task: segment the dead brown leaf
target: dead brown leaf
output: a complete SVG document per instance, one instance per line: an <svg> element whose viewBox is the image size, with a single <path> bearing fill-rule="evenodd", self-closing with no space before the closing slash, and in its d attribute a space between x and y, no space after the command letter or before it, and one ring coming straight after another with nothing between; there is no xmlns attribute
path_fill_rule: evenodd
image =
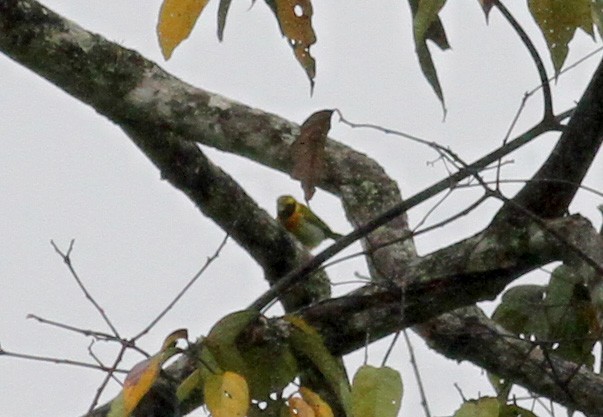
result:
<svg viewBox="0 0 603 417"><path fill-rule="evenodd" d="M316 185L320 180L323 174L324 168L325 151L326 139L331 126L331 117L334 110L322 110L312 114L301 126L301 131L298 137L291 146L291 156L294 165L291 174L294 179L300 180L306 201L310 200L314 194Z"/></svg>

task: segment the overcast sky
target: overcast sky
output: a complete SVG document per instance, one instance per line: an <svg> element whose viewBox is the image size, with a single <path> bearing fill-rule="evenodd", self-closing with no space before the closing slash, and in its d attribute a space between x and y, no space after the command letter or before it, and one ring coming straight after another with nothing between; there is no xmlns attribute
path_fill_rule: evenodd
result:
<svg viewBox="0 0 603 417"><path fill-rule="evenodd" d="M89 362L89 339L26 319L28 313L86 329L108 331L50 245L51 238L65 251L73 237L76 241L72 256L76 271L124 336L140 332L214 252L225 234L201 215L190 201L160 178L158 171L114 124L39 77L0 54L0 134L5 152L0 153L0 276L4 287L0 293L0 343L5 350ZM311 50L317 61L316 87L311 98L307 78L278 30L275 19L264 3L232 2L223 44L215 36L217 0L211 1L189 39L178 48L169 62L163 62L155 32L160 0L98 1L46 0L42 3L86 28L146 56L186 82L300 123L311 113L322 108L339 108L350 121L372 123L407 132L449 147L469 162L499 146L525 92L539 84L533 63L515 35L495 10L488 26L476 1L450 2L441 15L453 50L443 53L431 47L447 101L448 113L444 123L440 104L420 72L414 50L408 5L404 1L382 0L375 2L334 0L314 3L314 25L319 41ZM154 353L169 332L185 326L193 337L206 333L221 316L246 306L267 288L259 268L235 243L229 242L215 263L185 297L141 342L142 348ZM85 413L104 375L97 371L0 357L0 415L5 416L77 416ZM409 196L447 175L433 150L371 130L353 130L334 121L331 136L376 158L398 182L404 196ZM486 379L477 368L442 359L413 336L433 415L450 415L461 403L455 382L469 399L491 392ZM235 177L264 208L273 214L276 196L286 193L302 197L300 186L286 176L234 156L207 149L208 155ZM483 205L476 213L416 241L422 254L475 233L488 223L498 204L494 202ZM557 136L548 134L508 158L502 174L505 179L528 179L547 155ZM556 111L566 110L579 99L599 59L600 53L561 78L553 87ZM422 413L405 346L400 342L388 364L402 371L405 383L404 416ZM335 198L319 191L312 202L314 209L340 233L352 230ZM482 195L475 189L458 191L427 220L433 223ZM550 71L549 54L523 2L513 2L513 11L539 48ZM602 198L581 190L571 208L590 218L598 228L601 222L596 207ZM536 124L542 112L540 95L530 99L513 136ZM335 284L353 280L355 272L367 272L361 259L328 269ZM581 32L571 46L568 62L575 61L599 46ZM602 157L598 158L584 184L601 190L603 182ZM117 347L97 342L91 349L109 364ZM386 347L377 344L369 349L369 363L379 365ZM417 224L437 200L410 212L411 224ZM112 383L102 399L109 400L120 388ZM363 351L351 358L351 372L362 361ZM130 366L143 358L131 353L123 366ZM337 294L350 290L350 285L336 285ZM505 185L509 195L520 185Z"/></svg>

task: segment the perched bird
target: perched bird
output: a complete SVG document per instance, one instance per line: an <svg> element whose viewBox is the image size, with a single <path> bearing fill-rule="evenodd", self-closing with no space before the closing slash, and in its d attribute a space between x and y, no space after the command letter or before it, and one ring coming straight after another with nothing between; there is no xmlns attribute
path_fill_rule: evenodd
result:
<svg viewBox="0 0 603 417"><path fill-rule="evenodd" d="M334 232L316 215L305 205L300 203L293 197L289 195L282 195L277 200L277 218L281 225L295 236L305 246L310 249L316 247L324 240L328 238L335 240L343 236Z"/></svg>

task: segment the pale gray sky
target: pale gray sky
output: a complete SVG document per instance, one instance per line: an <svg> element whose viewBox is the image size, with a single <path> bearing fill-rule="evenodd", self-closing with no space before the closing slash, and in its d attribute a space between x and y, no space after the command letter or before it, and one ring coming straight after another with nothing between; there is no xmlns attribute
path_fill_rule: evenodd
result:
<svg viewBox="0 0 603 417"><path fill-rule="evenodd" d="M214 252L224 235L211 221L203 217L186 198L159 177L159 173L118 128L92 110L0 54L0 133L5 151L0 154L0 237L0 276L4 287L0 294L0 344L9 351L89 361L88 339L25 319L29 313L83 328L106 331L105 325L83 296L49 242L52 238L64 250L75 237L74 265L87 287L106 310L123 335L133 335L148 323ZM310 98L308 81L278 30L274 17L264 3L233 2L222 45L215 36L217 0L211 1L189 39L178 48L169 62L163 62L154 31L160 0L100 1L44 0L44 4L86 28L139 52L189 83L301 123L312 111L337 107L351 121L373 123L410 133L452 148L468 162L499 146L524 94L539 82L532 62L515 34L494 10L488 27L476 1L450 2L442 17L453 50L443 53L431 47L447 101L448 115L443 123L440 105L420 72L414 52L408 5L404 2L388 0L378 2L344 1L314 2L314 24L319 42L312 48L318 70L314 95ZM97 371L0 357L0 415L5 416L79 416L86 411L104 375ZM141 344L152 353L171 330L186 326L192 336L206 334L213 323L226 314L245 306L267 288L258 267L231 241L213 266ZM352 130L334 121L331 136L378 159L408 197L447 175L441 164L429 165L437 154L408 141L369 130ZM460 406L459 396L453 385L457 381L468 398L491 392L485 377L477 368L442 359L414 338L433 415L449 415ZM221 152L206 150L212 159L233 175L264 208L273 213L276 196L286 193L302 196L298 185L286 176ZM498 204L489 202L474 215L417 240L418 249L423 254L469 235L487 224ZM503 168L503 178L522 179L529 177L546 156L556 137L550 134L509 157L515 162ZM554 84L556 111L564 110L578 100L601 55L597 55ZM405 416L422 413L405 346L400 342L389 364L402 372L406 390L402 409ZM340 233L351 230L335 197L318 191L312 207ZM513 10L540 49L550 70L549 56L524 2L514 2ZM480 190L458 192L428 220L441 219L481 194ZM602 199L581 191L571 207L601 225L596 206ZM355 273L367 270L360 259L329 269L334 282L350 281ZM536 123L541 113L541 98L535 95L520 120L515 135ZM573 62L598 46L581 32L571 46L568 62ZM598 158L584 184L601 189L603 182L602 157ZM109 364L117 348L98 342L92 349ZM369 349L369 363L380 364L385 347L377 344ZM435 200L409 213L414 225L432 206ZM350 371L362 362L362 351L351 359ZM120 388L112 383L103 399L110 399ZM125 363L130 366L143 358L131 353ZM334 288L339 294L350 289L346 285Z"/></svg>

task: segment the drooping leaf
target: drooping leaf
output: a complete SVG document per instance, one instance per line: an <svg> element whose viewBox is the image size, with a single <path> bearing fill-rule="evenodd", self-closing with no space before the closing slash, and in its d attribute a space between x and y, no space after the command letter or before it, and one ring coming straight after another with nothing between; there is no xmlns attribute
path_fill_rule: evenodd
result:
<svg viewBox="0 0 603 417"><path fill-rule="evenodd" d="M316 417L313 408L302 398L297 397L293 397L288 400L289 406L289 413L290 417Z"/></svg>
<svg viewBox="0 0 603 417"><path fill-rule="evenodd" d="M478 0L484 12L486 19L487 22L489 18L489 14L491 10L494 5L494 0Z"/></svg>
<svg viewBox="0 0 603 417"><path fill-rule="evenodd" d="M156 355L136 364L129 372L125 380L123 389L124 407L127 416L131 413L142 398L149 390L156 380L161 367L161 357Z"/></svg>
<svg viewBox="0 0 603 417"><path fill-rule="evenodd" d="M432 40L443 50L448 49L449 45L441 21L438 16L439 12L444 5L446 0L409 0L413 17L413 31L416 51L422 71L428 81L445 109L443 93L431 55L427 45L427 40Z"/></svg>
<svg viewBox="0 0 603 417"><path fill-rule="evenodd" d="M212 354L219 365L221 369L232 371L242 375L247 375L247 367L245 361L236 345L237 336L254 320L260 315L257 311L247 310L243 310L226 316L216 323L203 342Z"/></svg>
<svg viewBox="0 0 603 417"><path fill-rule="evenodd" d="M593 21L590 0L529 0L528 3L530 11L543 34L549 50L555 71L556 76L559 73L567 56L569 50L568 45L574 35L577 28L581 28L593 37Z"/></svg>
<svg viewBox="0 0 603 417"><path fill-rule="evenodd" d="M207 4L209 0L164 0L161 7L159 17L157 28L157 33L161 49L164 59L168 60L171 56L175 48L185 39L189 36L196 22L202 11Z"/></svg>
<svg viewBox="0 0 603 417"><path fill-rule="evenodd" d="M204 396L206 404L213 417L243 417L246 415L250 402L249 392L246 380L241 376L233 372L227 371L222 374L216 374L210 375L204 385Z"/></svg>
<svg viewBox="0 0 603 417"><path fill-rule="evenodd" d="M403 387L401 378L399 373L391 368L387 367L378 368L368 365L362 365L354 376L352 386L352 411L354 417L396 417L400 409L403 392Z"/></svg>
<svg viewBox="0 0 603 417"><path fill-rule="evenodd" d="M313 89L316 72L315 61L310 52L310 48L316 41L316 36L311 21L313 12L312 5L310 0L265 0L276 15L282 34L287 38L289 43L292 48L297 59L304 69L310 81L311 87Z"/></svg>
<svg viewBox="0 0 603 417"><path fill-rule="evenodd" d="M545 348L565 359L592 367L593 363L592 349L601 332L596 317L596 309L591 301L582 276L566 266L563 265L555 269L547 286L525 285L511 288L503 295L501 303L494 312L493 319L508 330L517 334L533 337Z"/></svg>
<svg viewBox="0 0 603 417"><path fill-rule="evenodd" d="M334 414L331 408L318 394L306 387L300 387L299 391L301 395L304 400L313 410L316 417L334 417Z"/></svg>
<svg viewBox="0 0 603 417"><path fill-rule="evenodd" d="M197 369L181 382L176 391L176 396L180 403L183 404L189 403L191 404L200 402L203 397L203 388L205 380L211 375L225 372L218 364L214 356L207 347L202 347L199 353L197 351L198 359Z"/></svg>
<svg viewBox="0 0 603 417"><path fill-rule="evenodd" d="M294 165L291 174L294 179L300 180L304 193L307 202L311 199L315 191L315 186L319 182L323 175L325 164L325 151L326 139L331 126L331 117L334 110L321 110L310 115L304 122L301 127L300 134L291 146L291 157Z"/></svg>
<svg viewBox="0 0 603 417"><path fill-rule="evenodd" d="M160 352L140 362L133 367L127 375L123 387L122 392L118 398L114 400L109 415L111 417L125 417L129 416L156 381L161 369L161 365L180 350L176 349L176 344L179 339L186 339L188 334L185 329L180 329L173 332L169 335L165 339Z"/></svg>
<svg viewBox="0 0 603 417"><path fill-rule="evenodd" d="M289 315L284 317L292 326L289 338L291 347L296 352L308 358L324 377L329 384L343 408L346 416L351 416L351 397L350 388L345 369L340 361L333 357L324 344L321 336L316 330L299 317Z"/></svg>
<svg viewBox="0 0 603 417"><path fill-rule="evenodd" d="M543 302L546 290L546 286L530 285L522 285L513 287L504 293L500 304L494 312L492 318L508 330L519 335L534 336L542 340L544 340L548 334L548 323L544 313Z"/></svg>
<svg viewBox="0 0 603 417"><path fill-rule="evenodd" d="M549 340L558 342L555 353L566 359L587 365L591 368L594 362L592 351L594 344L599 338L598 334L600 333L595 309L591 302L589 293L585 285L584 278L572 268L562 264L554 270L549 283L544 304L549 324Z"/></svg>
<svg viewBox="0 0 603 417"><path fill-rule="evenodd" d="M477 400L472 400L464 402L462 406L454 413L453 417L499 417L499 410L500 406L498 400L492 397L484 397Z"/></svg>
<svg viewBox="0 0 603 417"><path fill-rule="evenodd" d="M232 0L220 0L220 3L218 11L218 30L217 32L218 38L221 42L223 39L224 30L226 22L226 17Z"/></svg>
<svg viewBox="0 0 603 417"><path fill-rule="evenodd" d="M241 349L241 355L245 361L247 373L244 375L247 380L250 387L251 394L254 399L265 401L269 399L272 393L282 391L288 384L294 380L298 373L298 367L297 362L287 343L281 343L279 344L268 344L261 346L257 346L245 347Z"/></svg>

